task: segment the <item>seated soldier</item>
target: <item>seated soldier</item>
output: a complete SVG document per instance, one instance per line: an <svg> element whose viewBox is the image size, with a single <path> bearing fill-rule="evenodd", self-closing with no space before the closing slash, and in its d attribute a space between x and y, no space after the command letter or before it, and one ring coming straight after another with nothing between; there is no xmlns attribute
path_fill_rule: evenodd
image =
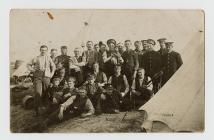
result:
<svg viewBox="0 0 214 140"><path fill-rule="evenodd" d="M61 87L60 86L60 78L56 77L54 78L53 79L53 85L49 88L48 92L49 90L49 96L50 102L48 107L48 111L47 111L48 113L53 111L54 110L59 107L60 104L64 102L70 97L75 94L76 94L76 88L74 87L75 83L75 79L74 77L70 77L67 79L68 87L64 89Z"/></svg>
<svg viewBox="0 0 214 140"><path fill-rule="evenodd" d="M115 74L112 76L110 76L108 83L112 85L114 89L118 91L121 95L123 98L123 103L121 107L122 110L130 110L131 108L129 104L130 104L130 97L128 93L129 93L129 85L127 79L125 75L121 74L121 67L120 65L116 65L114 68Z"/></svg>
<svg viewBox="0 0 214 140"><path fill-rule="evenodd" d="M76 95L77 89L78 88L75 88L76 79L73 77L68 77L67 80L67 89L66 87L63 91L63 100L65 101L73 95Z"/></svg>
<svg viewBox="0 0 214 140"><path fill-rule="evenodd" d="M59 86L60 82L60 78L56 77L55 76L52 80L53 85L49 87L47 91L48 93L49 98L47 112L51 112L49 111L54 110L59 107L59 106L63 101L63 91L61 87Z"/></svg>
<svg viewBox="0 0 214 140"><path fill-rule="evenodd" d="M137 77L134 79L132 85L131 89L132 101L134 109L136 108L137 109L147 102L153 95L153 90L152 92L153 85L150 77L145 77L145 70L141 68L139 69L138 70Z"/></svg>
<svg viewBox="0 0 214 140"><path fill-rule="evenodd" d="M42 122L41 123L42 125L47 126L53 123L59 122L65 120L67 120L71 118L79 116L84 117L90 116L94 114L94 108L90 100L87 96L86 94L86 90L84 89L79 89L76 93L76 94L71 96L68 100L61 104L60 107L53 112Z"/></svg>
<svg viewBox="0 0 214 140"><path fill-rule="evenodd" d="M102 88L97 85L99 84L95 83L95 75L93 74L89 74L87 78L87 80L85 84L80 88L82 88L86 89L87 95L91 101L93 105L95 108L95 112L96 114L100 114L102 112L101 109L101 98Z"/></svg>
<svg viewBox="0 0 214 140"><path fill-rule="evenodd" d="M107 78L105 73L101 71L100 71L99 67L99 63L95 62L92 67L93 67L93 73L95 76L95 84L96 82L99 87L103 87L107 82ZM84 85L87 84L88 81L87 80L84 84Z"/></svg>
<svg viewBox="0 0 214 140"><path fill-rule="evenodd" d="M82 55L81 48L77 47L74 50L74 56L71 56L69 61L70 75L76 77L77 88L78 87L83 83L83 67L85 66L86 62L86 58L83 56Z"/></svg>
<svg viewBox="0 0 214 140"><path fill-rule="evenodd" d="M120 93L121 92L119 92L113 88L111 84L105 84L103 93L101 95L102 112L107 113L119 113L119 110L120 104L122 101L122 97Z"/></svg>

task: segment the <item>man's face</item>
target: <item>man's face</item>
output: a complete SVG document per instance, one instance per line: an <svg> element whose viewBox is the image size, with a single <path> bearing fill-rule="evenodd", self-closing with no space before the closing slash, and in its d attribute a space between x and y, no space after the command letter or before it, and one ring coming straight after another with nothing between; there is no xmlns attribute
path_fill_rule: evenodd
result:
<svg viewBox="0 0 214 140"><path fill-rule="evenodd" d="M65 70L61 70L59 74L60 77L64 77L65 75Z"/></svg>
<svg viewBox="0 0 214 140"><path fill-rule="evenodd" d="M165 43L166 42L161 41L160 43L159 41L160 47L160 48L165 49L166 48Z"/></svg>
<svg viewBox="0 0 214 140"><path fill-rule="evenodd" d="M99 65L97 63L93 65L93 70L95 71L99 71Z"/></svg>
<svg viewBox="0 0 214 140"><path fill-rule="evenodd" d="M100 49L99 45L95 45L94 48L94 50L98 52Z"/></svg>
<svg viewBox="0 0 214 140"><path fill-rule="evenodd" d="M108 46L110 51L113 51L115 47L115 44L113 43L109 43Z"/></svg>
<svg viewBox="0 0 214 140"><path fill-rule="evenodd" d="M128 50L131 48L131 42L130 41L126 41L124 45L125 45L127 51Z"/></svg>
<svg viewBox="0 0 214 140"><path fill-rule="evenodd" d="M60 81L59 80L55 80L54 82L53 80L53 86L57 87L60 83Z"/></svg>
<svg viewBox="0 0 214 140"><path fill-rule="evenodd" d="M79 56L80 55L80 51L78 50L74 50L74 54L75 56Z"/></svg>
<svg viewBox="0 0 214 140"><path fill-rule="evenodd" d="M100 50L102 52L106 51L106 46L105 45L101 45Z"/></svg>
<svg viewBox="0 0 214 140"><path fill-rule="evenodd" d="M121 72L121 67L115 67L115 69L114 69L116 74L120 74Z"/></svg>
<svg viewBox="0 0 214 140"><path fill-rule="evenodd" d="M67 49L66 48L62 48L61 51L62 56L63 55L67 55Z"/></svg>
<svg viewBox="0 0 214 140"><path fill-rule="evenodd" d="M141 49L142 47L141 43L135 43L135 49L141 51L139 50L143 50Z"/></svg>
<svg viewBox="0 0 214 140"><path fill-rule="evenodd" d="M56 57L57 56L57 52L58 51L55 50L51 51L51 55L52 57Z"/></svg>
<svg viewBox="0 0 214 140"><path fill-rule="evenodd" d="M75 81L69 80L68 83L68 87L70 88L74 88L75 83L73 82Z"/></svg>
<svg viewBox="0 0 214 140"><path fill-rule="evenodd" d="M173 45L167 45L166 48L167 52L171 52L173 48Z"/></svg>
<svg viewBox="0 0 214 140"><path fill-rule="evenodd" d="M139 70L138 73L139 78L144 78L144 71L143 70Z"/></svg>
<svg viewBox="0 0 214 140"><path fill-rule="evenodd" d="M87 45L88 50L92 50L93 48L93 43L91 42L87 42L86 47Z"/></svg>
<svg viewBox="0 0 214 140"><path fill-rule="evenodd" d="M143 49L146 50L148 50L149 47L148 43L145 42L141 45L143 45Z"/></svg>
<svg viewBox="0 0 214 140"><path fill-rule="evenodd" d="M86 96L86 92L79 92L79 94L81 97L85 97Z"/></svg>
<svg viewBox="0 0 214 140"><path fill-rule="evenodd" d="M95 78L91 78L89 79L88 80L89 85L90 84L94 84L95 80Z"/></svg>
<svg viewBox="0 0 214 140"><path fill-rule="evenodd" d="M46 54L48 49L44 47L45 48L42 48L40 49L41 55L45 55Z"/></svg>

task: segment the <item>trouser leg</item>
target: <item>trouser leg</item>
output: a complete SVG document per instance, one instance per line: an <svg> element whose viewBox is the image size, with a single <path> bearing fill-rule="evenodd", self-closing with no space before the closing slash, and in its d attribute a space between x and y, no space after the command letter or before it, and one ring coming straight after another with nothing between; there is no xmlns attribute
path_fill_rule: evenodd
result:
<svg viewBox="0 0 214 140"><path fill-rule="evenodd" d="M43 80L42 94L42 104L45 106L49 105L48 104L49 97L48 96L47 90L50 84L50 78L46 77L44 77Z"/></svg>
<svg viewBox="0 0 214 140"><path fill-rule="evenodd" d="M36 113L38 113L38 109L41 105L41 101L42 91L42 80L37 78L34 80L34 105Z"/></svg>

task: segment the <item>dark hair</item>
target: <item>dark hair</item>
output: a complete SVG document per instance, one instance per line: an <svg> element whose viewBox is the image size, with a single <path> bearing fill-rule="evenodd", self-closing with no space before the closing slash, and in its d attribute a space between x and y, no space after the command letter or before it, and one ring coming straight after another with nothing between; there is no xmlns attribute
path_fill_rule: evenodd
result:
<svg viewBox="0 0 214 140"><path fill-rule="evenodd" d="M138 43L142 43L139 41L135 41L134 44L135 45Z"/></svg>
<svg viewBox="0 0 214 140"><path fill-rule="evenodd" d="M130 42L131 44L131 40L125 40L125 42Z"/></svg>
<svg viewBox="0 0 214 140"><path fill-rule="evenodd" d="M51 49L51 53L53 51L57 51L57 49L53 48L55 49Z"/></svg>
<svg viewBox="0 0 214 140"><path fill-rule="evenodd" d="M67 49L67 46L61 46L61 49Z"/></svg>
<svg viewBox="0 0 214 140"><path fill-rule="evenodd" d="M41 47L40 45L40 50L43 48L47 48L48 51L48 47L46 45L42 45Z"/></svg>
<svg viewBox="0 0 214 140"><path fill-rule="evenodd" d="M87 43L86 44L91 42L93 46L93 42L91 41L87 41Z"/></svg>

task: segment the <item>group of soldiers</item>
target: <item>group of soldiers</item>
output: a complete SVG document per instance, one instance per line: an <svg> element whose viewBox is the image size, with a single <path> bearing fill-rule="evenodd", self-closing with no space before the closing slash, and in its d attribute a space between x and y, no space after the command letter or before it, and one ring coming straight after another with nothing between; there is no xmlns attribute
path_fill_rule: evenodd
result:
<svg viewBox="0 0 214 140"><path fill-rule="evenodd" d="M57 49L51 49L50 56L47 54L48 50L48 46L44 45L40 46L40 55L36 57L28 64L28 68L34 73L34 77L33 82L35 91L34 98L34 104L36 115L46 114L45 121L46 124L71 118L71 117L76 116L86 117L94 114L98 115L102 113L118 113L121 111L129 111L135 109L137 109L148 101L170 78L179 68L182 64L182 58L178 52L173 51L173 42L167 42L165 37L157 40L159 44L160 48L158 51L153 50L157 43L153 39L149 39L140 41L135 41L134 44L135 49L133 51L131 40L127 40L123 43L118 43L113 39L107 40L106 44L102 42L95 44L91 41L86 42L86 47L83 45L74 49L74 56L68 56L68 46L61 46L61 55L57 56Z"/></svg>

